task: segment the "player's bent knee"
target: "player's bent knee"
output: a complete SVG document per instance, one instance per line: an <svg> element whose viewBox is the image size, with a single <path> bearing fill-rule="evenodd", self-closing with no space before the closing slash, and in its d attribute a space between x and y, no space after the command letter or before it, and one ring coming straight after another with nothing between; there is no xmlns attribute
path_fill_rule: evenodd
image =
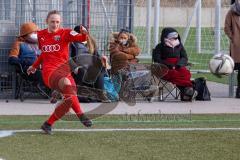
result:
<svg viewBox="0 0 240 160"><path fill-rule="evenodd" d="M68 78L64 77L60 79L58 83L59 88L62 90L63 90L65 86L70 85L71 85L71 82Z"/></svg>

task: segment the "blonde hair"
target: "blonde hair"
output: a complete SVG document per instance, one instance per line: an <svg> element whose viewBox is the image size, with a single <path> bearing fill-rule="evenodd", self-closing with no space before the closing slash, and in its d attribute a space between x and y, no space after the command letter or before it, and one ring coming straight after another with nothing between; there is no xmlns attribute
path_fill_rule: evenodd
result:
<svg viewBox="0 0 240 160"><path fill-rule="evenodd" d="M87 46L88 49L90 54L94 54L96 52L97 48L96 41L92 36L88 35Z"/></svg>
<svg viewBox="0 0 240 160"><path fill-rule="evenodd" d="M47 21L51 15L56 14L60 16L60 12L56 10L51 10L53 11L49 11L46 18L46 23Z"/></svg>

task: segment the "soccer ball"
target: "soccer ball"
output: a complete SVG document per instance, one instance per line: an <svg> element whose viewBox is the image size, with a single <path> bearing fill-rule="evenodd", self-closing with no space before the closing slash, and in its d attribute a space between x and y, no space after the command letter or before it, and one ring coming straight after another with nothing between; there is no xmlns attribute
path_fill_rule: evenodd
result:
<svg viewBox="0 0 240 160"><path fill-rule="evenodd" d="M212 74L216 75L220 77L222 75L227 75L232 73L234 69L234 62L232 58L228 55L224 54L218 54L214 55L211 59L209 63L209 68Z"/></svg>

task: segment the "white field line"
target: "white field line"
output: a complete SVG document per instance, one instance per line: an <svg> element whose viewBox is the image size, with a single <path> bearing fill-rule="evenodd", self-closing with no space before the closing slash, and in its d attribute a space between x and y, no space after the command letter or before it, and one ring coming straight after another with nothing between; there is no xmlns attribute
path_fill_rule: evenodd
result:
<svg viewBox="0 0 240 160"><path fill-rule="evenodd" d="M53 131L58 132L108 132L125 131L240 131L240 128L108 128L104 129L53 129ZM19 129L21 130L5 130L5 132L19 133L30 132L39 132L42 130L23 129ZM0 135L1 133L3 131L0 131Z"/></svg>
<svg viewBox="0 0 240 160"><path fill-rule="evenodd" d="M117 132L134 131L240 131L240 128L110 128L106 129L53 129L53 131L58 132ZM11 136L15 133L21 133L36 132L40 132L43 130L37 129L36 130L30 129L22 129L18 130L0 130L0 138Z"/></svg>

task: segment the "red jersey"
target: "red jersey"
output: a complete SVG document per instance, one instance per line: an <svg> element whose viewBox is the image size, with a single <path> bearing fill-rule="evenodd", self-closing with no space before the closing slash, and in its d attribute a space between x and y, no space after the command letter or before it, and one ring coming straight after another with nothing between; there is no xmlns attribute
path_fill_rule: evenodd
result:
<svg viewBox="0 0 240 160"><path fill-rule="evenodd" d="M48 84L49 78L52 72L56 71L60 66L68 63L69 57L69 43L75 41L77 41L82 42L87 40L87 35L83 34L80 34L70 29L66 29L60 28L57 32L53 33L49 33L47 29L42 30L37 33L38 34L38 38L39 48L42 52L41 54L32 66L36 68L38 68L41 63L42 65L42 72L44 81Z"/></svg>

